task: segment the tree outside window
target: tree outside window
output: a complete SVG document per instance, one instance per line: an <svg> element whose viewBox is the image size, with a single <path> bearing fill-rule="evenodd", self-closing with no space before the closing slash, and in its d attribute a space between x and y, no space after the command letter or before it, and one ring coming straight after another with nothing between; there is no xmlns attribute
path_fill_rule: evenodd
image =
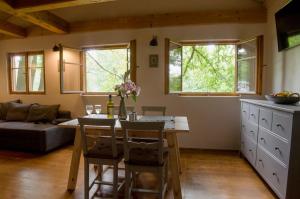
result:
<svg viewBox="0 0 300 199"><path fill-rule="evenodd" d="M192 41L175 43L166 38L166 72L165 85L166 94L173 93L192 95L233 95L241 93L246 94L260 94L262 85L261 86L263 58L263 36L259 36L257 37L243 42L231 41Z"/></svg>

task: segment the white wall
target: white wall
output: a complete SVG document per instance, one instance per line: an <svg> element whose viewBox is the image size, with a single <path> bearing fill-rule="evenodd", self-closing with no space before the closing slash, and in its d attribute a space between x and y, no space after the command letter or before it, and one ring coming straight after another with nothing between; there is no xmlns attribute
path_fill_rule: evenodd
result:
<svg viewBox="0 0 300 199"><path fill-rule="evenodd" d="M268 5L268 18L266 38L268 39L266 43L267 45L267 50L268 54L267 64L270 72L268 73L267 80L267 92L277 92L281 90L288 90L296 92L300 92L300 77L299 79L300 71L300 60L299 56L300 52L300 46L280 52L278 52L277 43L277 39L275 19L275 13L282 7L287 3L287 0L279 0L275 1L270 1ZM297 22L290 22L293 23L299 23Z"/></svg>
<svg viewBox="0 0 300 199"><path fill-rule="evenodd" d="M9 99L20 98L26 103L31 103L36 102L44 104L48 104L59 103L63 109L72 110L74 118L83 113L83 99L78 95L69 94L61 95L59 91L58 53L50 51L55 43L61 43L67 46L71 46L78 47L86 45L105 44L122 42L126 42L136 38L137 42L137 64L139 67L137 73L137 79L138 83L142 88L142 92L137 103L138 108L141 104L148 105L167 105L167 114L172 115L184 115L188 116L191 132L190 134L180 136L180 143L181 147L193 148L236 149L239 147L239 97L181 97L174 95L164 95L164 38L167 37L173 40L220 39L246 39L260 34L264 34L265 24L250 24L244 25L230 24L223 24L221 25L189 26L168 28L150 29L111 31L77 34L61 36L47 36L16 40L8 40L0 42L0 72L1 76L0 81L0 101L5 101ZM46 49L46 95L9 95L8 92L6 62L6 53L42 49ZM148 55L154 53L159 54L159 68L148 68ZM107 97L84 97L89 102L97 103L105 105ZM149 42L154 33L159 39L159 47L149 47Z"/></svg>

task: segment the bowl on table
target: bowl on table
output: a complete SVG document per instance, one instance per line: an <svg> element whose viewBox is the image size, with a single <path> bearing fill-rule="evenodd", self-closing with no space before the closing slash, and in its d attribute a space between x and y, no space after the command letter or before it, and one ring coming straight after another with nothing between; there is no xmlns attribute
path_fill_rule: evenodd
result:
<svg viewBox="0 0 300 199"><path fill-rule="evenodd" d="M265 95L266 99L270 101L274 101L272 102L279 104L284 104L288 105L291 104L295 104L299 102L300 101L300 97L299 93L293 93L286 96L276 95Z"/></svg>

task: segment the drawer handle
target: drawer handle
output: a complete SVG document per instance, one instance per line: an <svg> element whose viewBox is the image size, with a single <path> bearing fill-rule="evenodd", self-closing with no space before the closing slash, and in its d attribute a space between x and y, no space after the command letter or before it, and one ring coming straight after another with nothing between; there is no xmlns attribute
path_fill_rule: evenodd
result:
<svg viewBox="0 0 300 199"><path fill-rule="evenodd" d="M279 127L283 129L283 126L280 124L275 125L279 128Z"/></svg>
<svg viewBox="0 0 300 199"><path fill-rule="evenodd" d="M274 173L272 175L276 177L278 184L279 182L279 178L276 172L272 172Z"/></svg>
<svg viewBox="0 0 300 199"><path fill-rule="evenodd" d="M253 117L256 116L252 113L253 114L249 114Z"/></svg>
<svg viewBox="0 0 300 199"><path fill-rule="evenodd" d="M243 113L246 113L245 109L244 111L243 109Z"/></svg>
<svg viewBox="0 0 300 199"><path fill-rule="evenodd" d="M257 160L261 163L262 167L264 167L264 164L262 159Z"/></svg>
<svg viewBox="0 0 300 199"><path fill-rule="evenodd" d="M250 133L254 133L253 129L252 131L251 129Z"/></svg>
<svg viewBox="0 0 300 199"><path fill-rule="evenodd" d="M262 117L262 121L268 122L267 121L267 119L263 118Z"/></svg>
<svg viewBox="0 0 300 199"><path fill-rule="evenodd" d="M281 151L279 147L275 147L275 151L278 151L281 155Z"/></svg>
<svg viewBox="0 0 300 199"><path fill-rule="evenodd" d="M265 142L265 138L261 137L260 140L264 142Z"/></svg>

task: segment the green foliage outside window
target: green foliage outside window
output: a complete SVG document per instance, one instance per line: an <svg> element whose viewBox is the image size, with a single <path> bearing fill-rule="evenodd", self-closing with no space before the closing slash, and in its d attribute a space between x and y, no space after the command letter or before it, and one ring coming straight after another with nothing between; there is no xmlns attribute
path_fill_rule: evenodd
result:
<svg viewBox="0 0 300 199"><path fill-rule="evenodd" d="M127 48L122 49L98 49L88 50L85 52L87 88L87 92L114 92L115 85L122 83L124 73L128 70L129 62L129 53Z"/></svg>
<svg viewBox="0 0 300 199"><path fill-rule="evenodd" d="M235 45L197 45L195 46L183 46L182 51L182 71L174 67L175 65L179 66L179 52L173 50L174 52L170 51L170 92L181 89L182 92L224 92L234 92L235 84L235 60L236 56L235 49ZM177 76L172 76L172 74L177 74ZM182 80L182 90L180 84ZM179 71L181 75L179 77Z"/></svg>
<svg viewBox="0 0 300 199"><path fill-rule="evenodd" d="M293 35L288 37L288 46L292 47L300 44L300 33Z"/></svg>
<svg viewBox="0 0 300 199"><path fill-rule="evenodd" d="M182 57L182 51L181 47L177 47L175 48L170 50L169 71L169 88L170 92L179 92L181 91L182 81L181 73L182 67L181 69Z"/></svg>

